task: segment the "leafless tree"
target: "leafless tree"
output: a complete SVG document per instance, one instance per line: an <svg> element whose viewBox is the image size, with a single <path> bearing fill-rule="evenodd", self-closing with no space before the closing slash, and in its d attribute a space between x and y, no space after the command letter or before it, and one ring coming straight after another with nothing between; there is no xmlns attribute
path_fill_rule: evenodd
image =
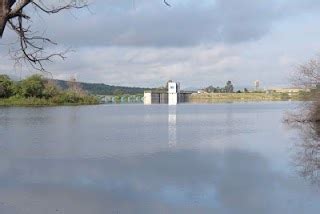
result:
<svg viewBox="0 0 320 214"><path fill-rule="evenodd" d="M82 88L81 84L78 82L77 81L76 77L73 75L72 75L69 80L68 83L68 87L69 91L70 91L77 94L82 95L86 94L85 93L85 92Z"/></svg>
<svg viewBox="0 0 320 214"><path fill-rule="evenodd" d="M164 3L168 6L170 7L171 5L167 2L169 1L164 0Z"/></svg>
<svg viewBox="0 0 320 214"><path fill-rule="evenodd" d="M320 84L320 56L318 57L310 60L306 63L299 65L293 74L292 78L291 78L293 85L299 87L310 88L315 87Z"/></svg>
<svg viewBox="0 0 320 214"><path fill-rule="evenodd" d="M306 97L310 101L301 103L298 111L289 113L286 118L286 122L293 123L297 122L299 123L320 122L320 92L319 88L320 84L320 57L318 57L308 61L307 63L302 64L298 66L291 77L292 84L296 87L307 89L310 91Z"/></svg>
<svg viewBox="0 0 320 214"><path fill-rule="evenodd" d="M42 0L0 0L0 38L3 36L5 28L8 27L15 32L18 37L18 48L13 51L13 58L19 63L22 61L28 62L34 68L38 70L45 71L43 63L57 57L63 59L65 58L65 52L53 53L46 53L45 48L49 45L56 45L56 43L42 34L38 34L31 30L31 17L27 14L26 9L28 7L32 9L40 11L46 14L55 14L64 10L77 9L83 8L87 6L87 0L60 0L56 1Z"/></svg>
<svg viewBox="0 0 320 214"><path fill-rule="evenodd" d="M42 34L39 34L31 30L31 16L26 13L26 7L35 9L33 10L38 10L46 14L56 14L64 10L79 9L89 6L87 0L0 0L0 39L2 38L5 28L8 27L15 32L18 37L19 48L13 51L13 57L18 64L22 61L29 63L34 68L41 71L45 71L44 63L57 57L63 59L65 58L65 52L55 53L46 53L45 48L49 45L57 45L54 41L46 37ZM164 4L171 7L167 0L163 0Z"/></svg>
<svg viewBox="0 0 320 214"><path fill-rule="evenodd" d="M286 122L292 127L298 130L300 134L299 142L296 143L296 153L294 156L294 161L300 175L313 183L316 183L320 185L320 91L317 89L320 84L320 57L309 60L308 62L298 66L291 78L293 85L297 87L311 89L311 101L301 103L297 110L297 111L289 113L286 118Z"/></svg>

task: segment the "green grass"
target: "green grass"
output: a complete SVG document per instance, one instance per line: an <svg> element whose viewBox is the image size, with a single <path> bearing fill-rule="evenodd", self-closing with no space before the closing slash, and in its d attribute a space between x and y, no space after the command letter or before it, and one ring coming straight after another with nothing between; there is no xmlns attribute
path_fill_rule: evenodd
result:
<svg viewBox="0 0 320 214"><path fill-rule="evenodd" d="M195 102L199 101L203 102L219 102L238 101L272 101L293 100L308 100L308 96L304 94L303 95L298 93L293 94L281 93L203 93L199 94L192 94L191 99L191 101Z"/></svg>
<svg viewBox="0 0 320 214"><path fill-rule="evenodd" d="M2 99L0 99L0 106L20 106L24 107L29 106L31 107L36 106L51 106L78 105L92 105L99 104L99 103L98 99L92 96L86 96L79 99L70 101L66 101L61 98L54 97L52 98L47 99L43 98L37 98L31 97L29 98L13 97Z"/></svg>

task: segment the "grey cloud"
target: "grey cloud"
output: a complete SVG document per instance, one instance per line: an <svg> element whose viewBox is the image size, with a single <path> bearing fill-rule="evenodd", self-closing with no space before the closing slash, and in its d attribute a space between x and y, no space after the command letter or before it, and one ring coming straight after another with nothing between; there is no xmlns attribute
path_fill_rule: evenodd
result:
<svg viewBox="0 0 320 214"><path fill-rule="evenodd" d="M48 64L48 70L57 78L69 79L70 75L77 74L80 81L97 82L103 82L109 84L156 87L169 79L175 79L181 81L185 87L202 87L213 84L222 85L229 79L235 81L235 85L250 86L255 79L260 79L266 87L284 84L288 84L287 78L295 63L302 63L309 57L313 56L319 48L318 42L319 30L313 26L318 22L319 17L316 12L320 9L320 2L313 0L302 1L298 0L268 1L242 0L219 0L215 1L171 0L171 9L163 5L161 0L136 0L135 11L130 0L95 0L91 7L92 14L86 10L50 16L44 16L34 19L32 23L39 32L45 30L50 38L62 45L59 50L70 47L77 53L69 53L66 61L56 61L52 64ZM21 69L13 67L14 61L8 60L6 46L0 46L0 71L18 76L28 74L26 66ZM8 32L5 37L0 43L8 43L15 38ZM305 13L312 13L306 23ZM50 47L47 51L53 51Z"/></svg>
<svg viewBox="0 0 320 214"><path fill-rule="evenodd" d="M175 5L169 9L158 2L161 0L146 1L136 1L136 9L131 5L131 1L94 1L92 8L95 14L81 14L79 18L75 19L68 15L54 16L44 19L48 24L48 33L58 40L67 45L86 46L153 46L162 47L173 46L177 47L182 46L188 46L218 42L235 43L259 39L269 31L273 21L280 17L280 11L275 1L259 1L245 0L241 1L231 0L226 1L222 0L213 1L209 4L206 0L196 2L188 1L184 4L177 2L171 4Z"/></svg>
<svg viewBox="0 0 320 214"><path fill-rule="evenodd" d="M95 14L88 14L72 20L72 16L51 17L47 20L50 25L50 31L55 38L67 45L86 46L90 46L94 45L101 46L154 46L161 47L173 46L178 47L220 42L231 43L237 43L260 39L269 32L273 23L279 19L294 14L298 14L301 12L312 11L320 5L318 1L284 1L284 3L279 3L279 1L227 0L221 0L213 1L209 4L205 0L194 3L188 1L184 4L177 2L171 4L175 5L169 9L158 3L161 0L145 1L136 1L136 9L133 8L130 1L95 1L92 7Z"/></svg>

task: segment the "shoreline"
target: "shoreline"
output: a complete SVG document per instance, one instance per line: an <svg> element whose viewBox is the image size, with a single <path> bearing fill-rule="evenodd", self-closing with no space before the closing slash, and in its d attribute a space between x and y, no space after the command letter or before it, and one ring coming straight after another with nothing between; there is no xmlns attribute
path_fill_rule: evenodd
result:
<svg viewBox="0 0 320 214"><path fill-rule="evenodd" d="M192 94L190 98L190 102L210 103L231 102L249 102L270 101L310 101L311 99L311 94L304 94L294 93L290 94L286 93L202 93L200 94Z"/></svg>
<svg viewBox="0 0 320 214"><path fill-rule="evenodd" d="M9 103L2 102L4 101L0 99L0 108L3 107L9 108L12 107L31 107L29 108L36 107L70 107L85 106L89 106L110 105L141 105L145 106L143 102L139 103L126 103L128 102L120 103L61 103L63 104L49 103L34 104L26 103ZM310 100L294 100L288 99L290 100L191 100L193 101L179 103L178 105L201 105L220 104L230 104L261 103L261 104L288 102L310 102ZM167 106L169 104L152 104L151 106L163 105Z"/></svg>
<svg viewBox="0 0 320 214"><path fill-rule="evenodd" d="M69 102L61 103L57 103L52 100L43 99L39 98L32 98L14 99L7 98L5 99L0 99L0 107L49 107L68 106L77 106L94 105L98 105L101 103L97 102L79 102L73 103Z"/></svg>
<svg viewBox="0 0 320 214"><path fill-rule="evenodd" d="M183 102L180 104L207 104L230 103L237 103L260 102L276 102L297 101L306 102L311 101L311 94L306 95L296 94L291 94L273 93L269 94L265 93L203 93L199 94L192 94L187 102ZM87 97L93 99L83 99L82 101L66 102L62 102L52 98L47 99L45 98L37 98L33 97L25 98L16 97L4 98L0 98L0 107L48 107L71 106L100 105L107 104L133 104L128 102L105 103L101 103L96 96L89 96ZM135 104L144 104L142 102Z"/></svg>

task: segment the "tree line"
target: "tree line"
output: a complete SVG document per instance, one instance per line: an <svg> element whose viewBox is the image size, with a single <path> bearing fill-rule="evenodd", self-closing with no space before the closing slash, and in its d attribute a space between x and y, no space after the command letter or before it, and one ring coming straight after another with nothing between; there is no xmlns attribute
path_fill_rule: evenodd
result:
<svg viewBox="0 0 320 214"><path fill-rule="evenodd" d="M150 90L150 88L132 87L119 86L109 85L101 83L88 83L78 82L79 86L84 90L89 92L90 93L96 95L115 95L119 96L124 95L132 95L143 94L145 90ZM60 88L64 89L68 89L69 85L69 81L59 80L54 80L54 81Z"/></svg>
<svg viewBox="0 0 320 214"><path fill-rule="evenodd" d="M205 88L203 90L208 93L234 93L234 87L231 81L229 81L231 80L227 81L225 86L223 87L216 87L212 86L212 85ZM244 92L248 92L248 91L245 87ZM238 92L237 90L237 93L241 93L240 89Z"/></svg>
<svg viewBox="0 0 320 214"><path fill-rule="evenodd" d="M85 91L81 89L77 82L73 81L70 82L68 89L62 89L56 85L54 81L47 79L40 75L33 75L20 81L14 81L7 75L0 75L0 99L5 99L11 101L15 101L15 103L19 103L20 100L22 104L27 100L32 100L35 102L39 102L45 104L94 104L99 102L96 97L90 95Z"/></svg>

